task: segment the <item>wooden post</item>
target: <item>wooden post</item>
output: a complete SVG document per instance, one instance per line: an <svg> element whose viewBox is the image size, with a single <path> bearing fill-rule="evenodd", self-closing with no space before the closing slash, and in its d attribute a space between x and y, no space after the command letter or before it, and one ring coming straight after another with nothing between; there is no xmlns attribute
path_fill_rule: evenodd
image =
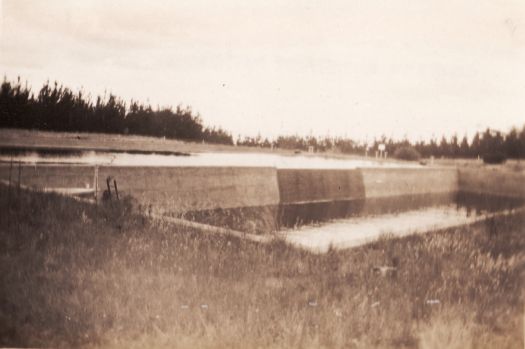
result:
<svg viewBox="0 0 525 349"><path fill-rule="evenodd" d="M20 196L21 182L21 162L19 159L18 164L18 184L17 191L18 197Z"/></svg>
<svg viewBox="0 0 525 349"><path fill-rule="evenodd" d="M106 180L108 195L108 199L111 200L111 191L110 182L111 178L109 175Z"/></svg>
<svg viewBox="0 0 525 349"><path fill-rule="evenodd" d="M95 165L94 170L94 177L93 184L95 203L99 202L98 201L98 171L99 173L98 165Z"/></svg>
<svg viewBox="0 0 525 349"><path fill-rule="evenodd" d="M10 206L11 192L11 188L12 170L13 161L12 157L11 157L9 173L8 189L7 200L7 225L9 228L10 218Z"/></svg>
<svg viewBox="0 0 525 349"><path fill-rule="evenodd" d="M9 184L8 188L10 189L11 188L12 172L13 163L13 159L11 158L10 162L9 177Z"/></svg>
<svg viewBox="0 0 525 349"><path fill-rule="evenodd" d="M113 180L114 184L114 187L117 200L119 200L119 196L118 191L116 179Z"/></svg>

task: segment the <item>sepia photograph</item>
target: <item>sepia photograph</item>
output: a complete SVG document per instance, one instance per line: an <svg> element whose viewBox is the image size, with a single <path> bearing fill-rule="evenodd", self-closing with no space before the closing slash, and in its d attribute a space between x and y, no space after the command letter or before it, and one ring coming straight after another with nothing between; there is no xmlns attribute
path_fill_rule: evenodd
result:
<svg viewBox="0 0 525 349"><path fill-rule="evenodd" d="M221 0L0 0L0 348L176 349L367 349L525 349L525 0Z"/></svg>

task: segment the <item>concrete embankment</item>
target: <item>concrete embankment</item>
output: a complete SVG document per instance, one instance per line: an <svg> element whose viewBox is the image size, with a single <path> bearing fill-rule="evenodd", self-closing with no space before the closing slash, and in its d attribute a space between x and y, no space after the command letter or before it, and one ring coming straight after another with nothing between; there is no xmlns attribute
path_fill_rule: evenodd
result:
<svg viewBox="0 0 525 349"><path fill-rule="evenodd" d="M106 179L110 177L116 180L120 196L130 195L143 207L151 207L155 213L174 213L186 211L275 205L279 205L279 194L276 170L272 168L208 167L131 167L99 166L98 171L98 197L106 188ZM37 188L94 188L96 172L94 166L60 165L17 165L1 164L0 169L0 179L8 182L11 177L11 184L16 185L20 171L20 183L25 186Z"/></svg>
<svg viewBox="0 0 525 349"><path fill-rule="evenodd" d="M399 168L393 169L370 168L366 169L346 170L308 170L304 169L290 170L277 170L277 175L281 200L281 204L304 203L366 199L399 196L449 193L456 192L458 188L458 175L456 169L408 169Z"/></svg>
<svg viewBox="0 0 525 349"><path fill-rule="evenodd" d="M20 183L29 187L40 188L93 188L94 178L94 167L82 165L37 165L23 164L19 166L16 162L12 164L0 164L0 179L8 181L11 177L11 183L15 184L18 183L20 173Z"/></svg>
<svg viewBox="0 0 525 349"><path fill-rule="evenodd" d="M380 169L370 168L361 170L363 178L366 198L372 198L387 197L409 195L436 194L455 192L458 190L458 177L457 170L452 168L432 168L410 169L397 168L395 169Z"/></svg>
<svg viewBox="0 0 525 349"><path fill-rule="evenodd" d="M385 200L401 197L418 197L422 200L403 200L411 205L425 199L425 195L465 192L525 198L525 175L478 169L432 168L374 168L347 170L329 170L223 167L133 167L101 166L98 170L98 194L106 188L106 177L116 178L120 195L131 195L144 207L151 207L154 212L159 214L192 211L238 208L288 206L287 210L302 212L306 215L314 214L322 203L341 202L321 208L337 211L373 211L372 206L376 199ZM41 188L93 188L95 181L95 168L91 166L67 165L27 165L20 165L20 181L23 185ZM0 169L0 179L7 180L11 171L11 183L17 183L19 170L16 164L10 169L10 164L1 164Z"/></svg>
<svg viewBox="0 0 525 349"><path fill-rule="evenodd" d="M363 183L363 177L360 170L322 170L300 169L278 169L277 174L281 204L303 203L324 202L329 201L363 199L365 198L365 189Z"/></svg>
<svg viewBox="0 0 525 349"><path fill-rule="evenodd" d="M213 167L115 167L107 166L99 168L99 176L101 180L110 176L117 179L118 188L122 193L131 195L143 205L152 206L156 212L160 213L223 208L230 208L273 205L279 205L279 194L275 169L271 168Z"/></svg>
<svg viewBox="0 0 525 349"><path fill-rule="evenodd" d="M501 196L519 198L525 198L525 174L521 173L515 173L507 171L501 171L494 169L490 170L468 169L458 169L458 177L459 189L464 192L478 194L482 194L496 196Z"/></svg>

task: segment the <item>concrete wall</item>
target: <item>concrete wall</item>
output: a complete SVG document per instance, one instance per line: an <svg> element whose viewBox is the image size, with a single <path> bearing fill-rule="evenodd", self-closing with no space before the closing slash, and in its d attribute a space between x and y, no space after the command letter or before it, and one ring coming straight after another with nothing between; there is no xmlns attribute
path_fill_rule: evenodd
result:
<svg viewBox="0 0 525 349"><path fill-rule="evenodd" d="M277 172L279 191L282 204L344 200L361 199L365 197L365 193L362 175L359 170L322 170L300 169L279 169Z"/></svg>
<svg viewBox="0 0 525 349"><path fill-rule="evenodd" d="M497 170L440 168L404 169L383 168L348 170L326 170L224 167L99 167L99 190L105 190L105 178L109 176L116 178L121 194L129 194L136 198L141 205L153 207L156 212L175 212L246 207L266 206L368 199L404 196L428 194L451 193L459 191L474 193L525 198L525 175ZM29 186L63 188L73 187L82 188L93 188L94 166L40 165L21 165L21 184ZM7 180L9 176L9 164L0 164L0 179ZM12 182L16 183L18 179L18 167L15 163L12 170Z"/></svg>
<svg viewBox="0 0 525 349"><path fill-rule="evenodd" d="M458 180L457 169L387 169L375 168L373 169L343 170L311 170L295 169L277 170L277 176L282 204L347 200L384 197L444 193L456 192L458 188Z"/></svg>
<svg viewBox="0 0 525 349"><path fill-rule="evenodd" d="M459 190L463 192L503 196L521 198L525 198L525 175L523 174L494 169L458 169L459 185Z"/></svg>
<svg viewBox="0 0 525 349"><path fill-rule="evenodd" d="M384 169L380 168L361 169L364 182L365 192L366 198L388 197L392 196L413 195L454 192L458 190L458 179L457 170L452 168L448 169L430 168L413 169L407 168Z"/></svg>
<svg viewBox="0 0 525 349"><path fill-rule="evenodd" d="M61 188L93 188L94 178L94 167L90 166L42 165L29 165L25 164L20 166L20 181L22 185L26 185L32 187L42 188L46 187ZM5 180L9 180L10 164L0 164L0 179ZM11 177L12 183L18 183L18 164L14 163L11 172Z"/></svg>
<svg viewBox="0 0 525 349"><path fill-rule="evenodd" d="M109 176L116 178L119 190L123 194L129 194L138 200L140 204L147 206L152 205L156 212L179 212L191 210L200 210L220 208L249 207L254 206L275 205L279 204L279 193L277 183L276 170L272 168L209 167L100 167L99 172L100 181L99 186L105 188L105 178Z"/></svg>
<svg viewBox="0 0 525 349"><path fill-rule="evenodd" d="M207 209L279 205L279 193L275 168L203 167L101 167L99 169L99 198L102 191L106 189L106 178L110 176L116 179L120 195L130 194L143 206L147 207L151 205L156 213L173 212L180 212L188 210L203 210ZM93 188L94 178L94 166L37 165L21 165L21 184L38 188ZM0 168L0 179L9 180L9 165L2 164ZM18 181L18 165L12 168L12 184Z"/></svg>

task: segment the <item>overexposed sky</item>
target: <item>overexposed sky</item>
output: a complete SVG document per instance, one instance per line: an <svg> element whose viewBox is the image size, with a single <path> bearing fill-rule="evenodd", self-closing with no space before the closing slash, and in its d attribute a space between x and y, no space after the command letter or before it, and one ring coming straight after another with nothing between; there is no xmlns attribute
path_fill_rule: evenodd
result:
<svg viewBox="0 0 525 349"><path fill-rule="evenodd" d="M46 79L59 81L75 90L81 88L95 96L109 90L127 100L133 99L163 106L189 105L200 113L206 125L218 125L236 134L272 136L286 134L346 136L365 141L381 135L417 139L457 132L460 136L490 127L506 130L525 124L525 0L306 0L221 0L1 0L0 71L10 79L20 76L37 90Z"/></svg>

